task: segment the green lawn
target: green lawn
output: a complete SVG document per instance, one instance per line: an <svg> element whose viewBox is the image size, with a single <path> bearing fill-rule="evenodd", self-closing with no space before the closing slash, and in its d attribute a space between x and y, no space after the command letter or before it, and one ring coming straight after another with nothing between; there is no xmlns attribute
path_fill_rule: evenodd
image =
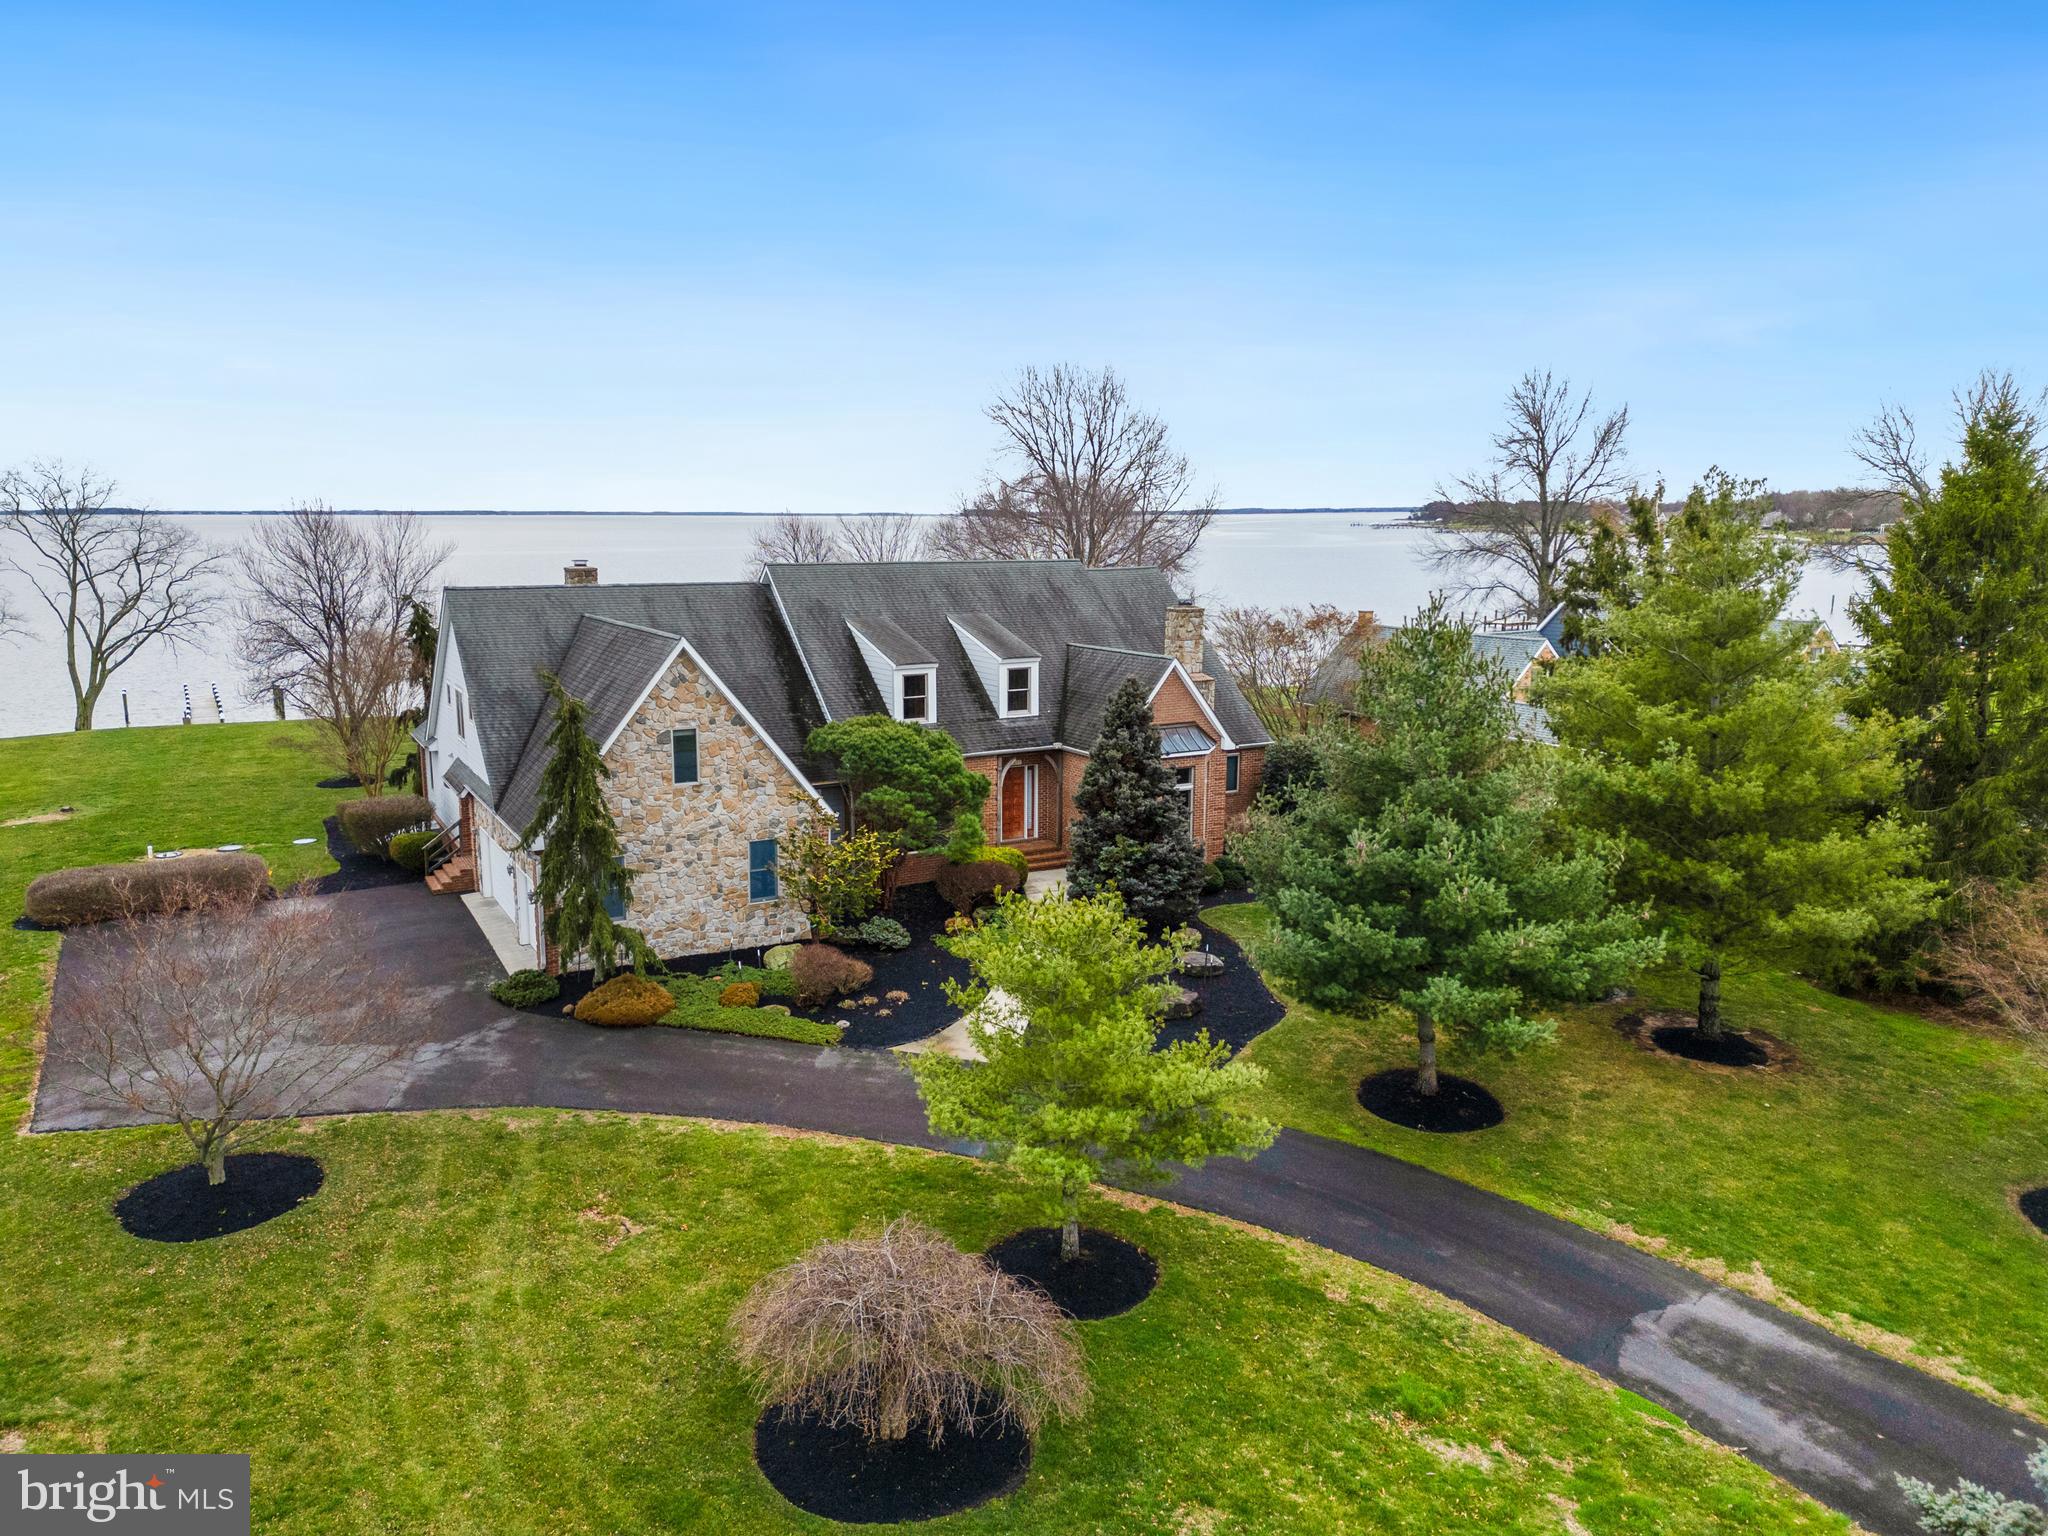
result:
<svg viewBox="0 0 2048 1536"><path fill-rule="evenodd" d="M0 1159L0 1448L249 1450L264 1531L602 1531L670 1528L824 1531L771 1493L748 1457L754 1409L723 1344L726 1317L752 1281L812 1242L911 1211L973 1247L1043 1216L1031 1192L1000 1170L925 1153L627 1117L513 1111L318 1120L285 1138L324 1159L328 1186L299 1213L214 1243L165 1247L128 1238L108 1210L121 1190L188 1155L170 1130L7 1137ZM1035 1532L1447 1531L1636 1533L1845 1531L1846 1525L1769 1476L1505 1330L1362 1265L1177 1212L1098 1202L1089 1217L1142 1241L1165 1265L1162 1289L1135 1313L1083 1329L1097 1397L1085 1421L1046 1433L1030 1481L1012 1502L949 1522L946 1529ZM304 728L255 725L0 741L0 821L74 803L71 821L0 830L0 912L17 913L26 879L46 868L232 839L260 847L284 880L328 866L322 848L293 849L341 796L312 787L326 773ZM0 1113L23 1120L54 937L0 929Z"/></svg>
<svg viewBox="0 0 2048 1536"><path fill-rule="evenodd" d="M1643 1051L1612 1027L1623 1006L1563 1010L1557 1042L1508 1060L1445 1055L1445 1068L1486 1082L1507 1106L1507 1122L1483 1133L1444 1137L1400 1129L1363 1112L1354 1096L1360 1077L1415 1058L1411 1020L1396 1008L1362 1021L1297 1006L1248 1052L1270 1075L1257 1107L1287 1125L1381 1149L1606 1231L1619 1227L1749 1289L1810 1310L1844 1331L1898 1354L1907 1346L2039 1411L2048 1400L2048 1242L2014 1211L2012 1191L2048 1182L2048 1062L2010 1039L1834 996L1782 973L1730 978L1726 993L1731 1022L1761 1028L1794 1045L1801 1064L1787 1073L1731 1077ZM1689 1008L1691 978L1664 972L1640 983L1641 1006ZM1264 909L1241 904L1205 914L1216 927L1255 946Z"/></svg>

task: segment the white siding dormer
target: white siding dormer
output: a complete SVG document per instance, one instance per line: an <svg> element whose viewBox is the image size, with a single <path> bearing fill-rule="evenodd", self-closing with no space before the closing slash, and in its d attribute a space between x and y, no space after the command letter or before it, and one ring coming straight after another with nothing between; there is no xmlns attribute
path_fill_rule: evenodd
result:
<svg viewBox="0 0 2048 1536"><path fill-rule="evenodd" d="M1039 704L1039 656L1026 654L1003 654L1007 646L1000 650L962 623L960 619L949 616L949 621L993 708L1001 719L1026 718L1037 715Z"/></svg>
<svg viewBox="0 0 2048 1536"><path fill-rule="evenodd" d="M937 666L926 660L900 664L861 629L858 623L848 620L848 627L877 687L895 719L922 724L936 724L938 717Z"/></svg>

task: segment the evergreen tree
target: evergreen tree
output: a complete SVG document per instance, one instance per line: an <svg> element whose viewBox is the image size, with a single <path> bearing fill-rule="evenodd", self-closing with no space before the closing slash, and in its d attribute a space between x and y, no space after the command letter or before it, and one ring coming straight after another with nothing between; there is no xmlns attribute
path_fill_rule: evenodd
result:
<svg viewBox="0 0 2048 1536"><path fill-rule="evenodd" d="M1571 852L1555 847L1548 792L1532 749L1516 741L1509 679L1498 665L1474 652L1470 628L1448 619L1438 599L1417 620L1361 652L1359 710L1374 728L1329 740L1324 784L1287 813L1258 812L1240 846L1273 920L1259 958L1309 1001L1359 1015L1390 999L1412 1011L1419 1043L1418 1092L1436 1093L1438 1033L1449 1027L1475 1048L1514 1050L1549 1038L1555 1026L1528 1014L1530 1004L1597 996L1658 956L1661 945L1641 933L1636 917L1610 907L1610 863L1596 851Z"/></svg>
<svg viewBox="0 0 2048 1536"><path fill-rule="evenodd" d="M632 870L626 869L615 823L602 791L610 772L587 728L588 710L585 701L568 694L554 673L540 673L555 715L548 737L549 756L533 817L522 834L522 847L540 850L537 892L547 936L566 960L582 951L590 955L595 980L603 982L623 950L635 970L643 970L652 957L640 932L614 920L606 907L615 900L622 908L630 899Z"/></svg>
<svg viewBox="0 0 2048 1536"><path fill-rule="evenodd" d="M1230 1060L1229 1046L1198 1037L1155 1050L1178 947L1152 944L1114 892L1077 899L1057 892L1034 901L1007 894L991 916L942 942L974 967L971 986L946 982L948 997L969 1014L969 1035L986 1060L974 1064L931 1052L910 1059L935 1134L989 1143L1002 1159L1057 1189L1064 1261L1079 1258L1079 1198L1084 1189L1106 1175L1159 1179L1166 1164L1196 1166L1212 1155L1247 1155L1272 1141L1273 1127L1227 1107L1264 1080L1261 1068Z"/></svg>
<svg viewBox="0 0 2048 1536"><path fill-rule="evenodd" d="M1131 913L1156 929L1189 922L1199 905L1205 860L1190 835L1188 798L1178 790L1173 772L1161 756L1161 745L1142 683L1129 678L1115 691L1107 705L1098 739L1074 798L1077 816L1070 839L1068 879L1076 894L1089 895L1114 887Z"/></svg>
<svg viewBox="0 0 2048 1536"><path fill-rule="evenodd" d="M1864 705L1903 720L1926 720L1929 727L1906 745L1905 803L1930 828L1930 872L1957 885L1974 878L2001 881L2032 876L2044 855L2041 807L2048 790L2048 476L2044 476L2040 426L2008 377L1986 377L1961 404L1962 458L1942 471L1937 485L1906 485L1904 517L1888 531L1888 562L1851 613L1868 644Z"/></svg>
<svg viewBox="0 0 2048 1536"><path fill-rule="evenodd" d="M1844 658L1813 653L1811 626L1785 617L1803 556L1795 543L1760 526L1767 498L1717 472L1695 488L1631 603L1609 607L1592 626L1592 654L1568 657L1538 687L1537 697L1567 753L1566 804L1579 826L1619 838L1624 850L1617 885L1624 899L1649 904L1675 950L1699 975L1698 1023L1703 1036L1721 1038L1721 973L1728 957L1772 957L1792 966L1845 961L1873 937L1908 925L1927 909L1932 889L1914 874L1925 838L1892 813L1871 817L1868 808L1896 804L1902 774L1897 724L1882 713L1849 719Z"/></svg>
<svg viewBox="0 0 2048 1536"><path fill-rule="evenodd" d="M980 808L989 791L989 779L967 768L958 745L945 732L876 714L831 722L812 731L806 742L811 753L836 760L847 786L853 818L859 827L873 830L899 852L923 851L947 841L970 817L975 846L980 842Z"/></svg>
<svg viewBox="0 0 2048 1536"><path fill-rule="evenodd" d="M1590 650L1599 644L1595 628L1601 615L1633 604L1663 560L1665 535L1659 518L1664 486L1660 483L1653 492L1630 491L1621 515L1599 515L1592 520L1581 556L1567 568L1559 594L1564 609L1562 650L1568 653Z"/></svg>

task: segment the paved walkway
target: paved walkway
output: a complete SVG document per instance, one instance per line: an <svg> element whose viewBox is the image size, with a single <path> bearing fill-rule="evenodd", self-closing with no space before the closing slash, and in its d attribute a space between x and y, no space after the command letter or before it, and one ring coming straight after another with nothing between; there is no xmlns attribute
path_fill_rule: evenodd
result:
<svg viewBox="0 0 2048 1536"><path fill-rule="evenodd" d="M2023 1467L2041 1426L1673 1265L1450 1178L1355 1146L1290 1131L1250 1163L1225 1158L1183 1175L1165 1194L1180 1202L1314 1242L1430 1286L1638 1392L1876 1531L1908 1536L1916 1529L1891 1481L1897 1471L1945 1484L1963 1477L2022 1496L2032 1491ZM352 903L392 940L385 953L419 956L418 991L432 1015L416 1052L336 1107L362 1111L518 1105L639 1111L769 1123L957 1151L930 1136L913 1086L893 1055L665 1029L611 1032L506 1011L484 995L498 964L463 906L415 886L329 898ZM107 961L107 938L87 930L65 941L52 1006L51 1047L33 1123L39 1132L127 1123L86 1104L64 1063L66 1002Z"/></svg>

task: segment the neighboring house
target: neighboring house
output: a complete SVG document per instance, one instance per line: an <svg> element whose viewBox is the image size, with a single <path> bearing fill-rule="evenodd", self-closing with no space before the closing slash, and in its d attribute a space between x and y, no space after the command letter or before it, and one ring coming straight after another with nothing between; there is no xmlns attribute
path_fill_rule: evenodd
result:
<svg viewBox="0 0 2048 1536"><path fill-rule="evenodd" d="M540 964L535 855L518 847L535 807L551 718L537 674L549 669L590 706L590 730L613 774L606 788L634 878L630 920L664 956L711 953L780 942L803 933L803 917L782 895L775 865L779 840L811 814L847 815L836 766L808 754L808 734L825 721L878 712L947 731L993 787L983 814L988 840L1017 846L1041 870L1065 866L1076 789L1110 695L1129 677L1145 686L1198 843L1214 858L1232 818L1250 806L1268 737L1205 640L1203 610L1177 600L1167 577L1153 569L1095 570L1067 561L771 565L759 582L600 585L592 567L570 566L560 587L451 588L444 594L430 712L417 733L435 815L459 837L479 890L500 905Z"/></svg>
<svg viewBox="0 0 2048 1536"><path fill-rule="evenodd" d="M1537 669L1558 660L1563 644L1563 608L1561 604L1536 623L1491 622L1474 627L1472 635L1473 652L1496 664L1506 676L1508 693L1514 703L1519 733L1531 739L1549 741L1550 731L1541 711L1528 701ZM1349 719L1358 720L1359 656L1366 645L1380 642L1388 633L1377 621L1374 611L1364 610L1318 670L1307 691L1309 701L1330 706Z"/></svg>

